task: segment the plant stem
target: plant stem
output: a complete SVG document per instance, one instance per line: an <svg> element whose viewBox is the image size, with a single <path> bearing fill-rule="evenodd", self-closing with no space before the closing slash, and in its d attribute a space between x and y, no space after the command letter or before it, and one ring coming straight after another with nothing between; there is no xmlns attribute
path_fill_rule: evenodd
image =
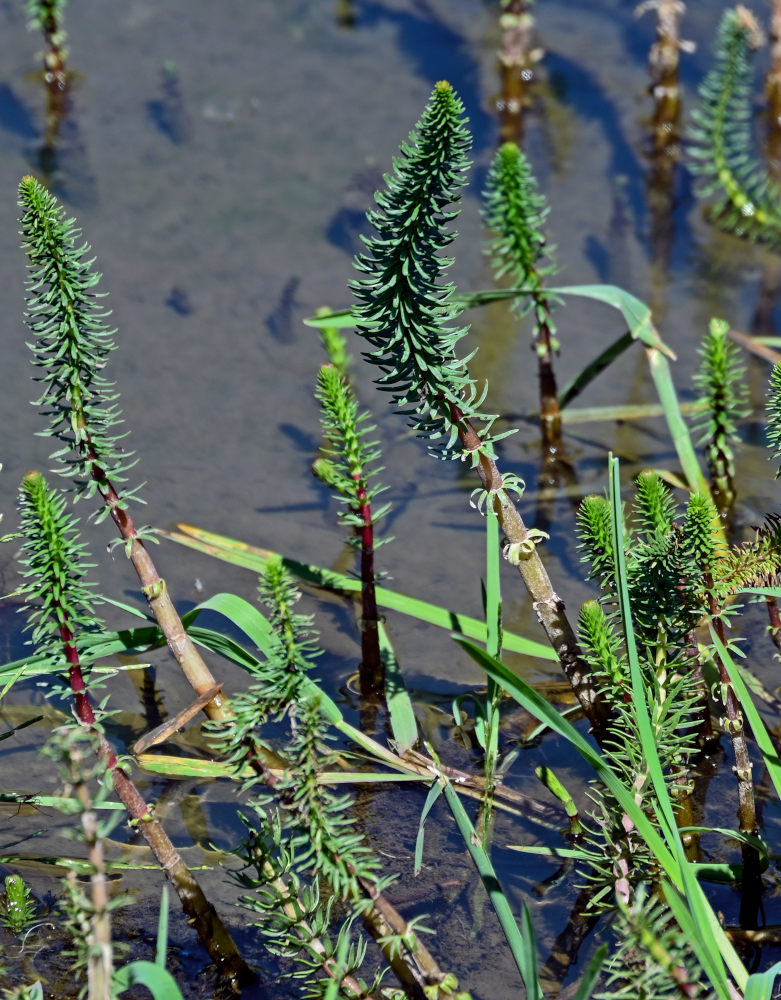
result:
<svg viewBox="0 0 781 1000"><path fill-rule="evenodd" d="M70 685L79 722L96 734L98 741L97 753L101 763L110 774L115 791L130 815L132 825L136 826L179 896L183 909L205 948L222 975L235 983L248 983L253 978L217 912L208 901L197 881L183 861L159 822L153 817L149 807L125 770L120 766L116 756L97 722L84 679L74 637L64 621L60 626L60 634L69 671Z"/></svg>
<svg viewBox="0 0 781 1000"><path fill-rule="evenodd" d="M355 529L361 545L360 573L361 581L362 613L360 626L361 634L361 646L360 685L361 693L364 697L378 695L384 690L385 672L380 650L378 624L379 618L376 597L374 563L374 547L373 524L371 507L363 477L353 472L353 478L356 482L356 497L362 522L361 526Z"/></svg>
<svg viewBox="0 0 781 1000"><path fill-rule="evenodd" d="M574 632L566 616L564 603L554 590L549 577L535 546L527 556L518 562L518 569L532 600L535 613L589 722L598 738L602 735L609 716L609 709L599 694L588 666L583 658ZM501 500L503 480L496 462L485 453L480 437L472 424L455 404L449 402L451 422L458 427L460 440L467 451L480 452L477 470L484 488L495 496L494 507L501 528L510 544L522 543L529 539L529 533L517 509L506 494Z"/></svg>
<svg viewBox="0 0 781 1000"><path fill-rule="evenodd" d="M160 576L148 551L139 536L131 515L121 504L120 496L106 475L92 444L83 413L76 412L76 423L80 425L79 441L89 463L91 474L118 530L125 543L129 558L137 574L149 607L166 639L169 648L191 686L199 696L217 685L215 680L185 629L169 595L164 581ZM204 710L211 720L226 721L233 717L228 699L220 691L207 704Z"/></svg>
<svg viewBox="0 0 781 1000"><path fill-rule="evenodd" d="M365 927L378 944L396 976L407 991L412 1000L427 1000L425 988L442 982L446 978L434 958L405 919L367 878L356 877L362 891L354 896L354 901L362 906L362 915ZM280 778L256 755L253 759L254 770L272 791L279 783ZM389 936L404 937L405 947L403 951L389 943L384 943L380 940ZM290 890L282 880L277 887L277 880L273 883L283 897L290 895ZM366 908L367 900L370 905Z"/></svg>

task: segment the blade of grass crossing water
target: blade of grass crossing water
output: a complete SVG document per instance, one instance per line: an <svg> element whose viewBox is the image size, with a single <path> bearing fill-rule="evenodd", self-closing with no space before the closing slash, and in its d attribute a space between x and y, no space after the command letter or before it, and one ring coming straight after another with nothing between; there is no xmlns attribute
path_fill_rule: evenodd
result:
<svg viewBox="0 0 781 1000"><path fill-rule="evenodd" d="M398 755L402 755L416 744L418 737L417 723L414 712L393 647L389 639L383 623L378 622L378 636L381 654L385 665L385 697L391 723L391 727Z"/></svg>
<svg viewBox="0 0 781 1000"><path fill-rule="evenodd" d="M424 843L424 829L426 819L431 809L442 793L442 785L438 782L434 782L429 791L420 816L414 854L414 875L418 875L421 869Z"/></svg>
<svg viewBox="0 0 781 1000"><path fill-rule="evenodd" d="M299 579L332 592L352 594L360 591L361 581L330 570L300 562L269 550L257 548L231 538L211 533L187 524L178 524L179 532L157 532L172 541L200 551L213 557L258 573L263 572L270 558L280 558L285 568ZM433 625L461 632L465 635L480 641L486 641L486 627L484 622L413 597L380 587L376 587L377 605L386 610L393 610ZM504 649L535 657L555 661L555 654L548 645L509 632L503 635Z"/></svg>
<svg viewBox="0 0 781 1000"><path fill-rule="evenodd" d="M544 1000L538 976L536 946L530 919L524 919L525 934L519 929L491 861L480 843L475 830L452 784L445 776L440 774L439 778L444 794L468 851L476 867L493 906L525 986L528 1000ZM429 746L429 752L436 761L433 752Z"/></svg>

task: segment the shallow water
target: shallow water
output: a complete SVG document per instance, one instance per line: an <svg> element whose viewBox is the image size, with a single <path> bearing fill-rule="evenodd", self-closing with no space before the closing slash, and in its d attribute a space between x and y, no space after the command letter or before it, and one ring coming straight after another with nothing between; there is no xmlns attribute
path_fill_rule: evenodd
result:
<svg viewBox="0 0 781 1000"><path fill-rule="evenodd" d="M321 565L331 565L343 550L333 505L308 470L320 436L312 387L320 352L316 334L300 322L322 305L344 307L364 212L401 139L419 115L435 80L449 78L465 102L474 134L474 176L463 203L453 276L461 290L491 287L490 269L482 252L478 197L497 138L494 5L473 0L358 1L354 29L337 24L335 2L244 0L225 7L196 0L112 5L84 0L68 9L70 61L78 79L52 185L91 243L119 332L110 374L117 382L148 505L137 516L161 527L180 519ZM654 26L617 0L583 3L549 1L534 10L545 57L524 143L552 209L548 225L566 283L616 282L654 307L662 336L678 354L675 379L687 398L700 337L711 315L722 314L739 330L753 326L761 284L772 279L773 258L710 229L693 197L691 177L680 170L665 244L653 243L654 222L647 197L647 52ZM24 261L18 246L15 191L20 177L37 166L45 94L32 73L40 40L26 30L22 3L0 2L0 252L3 365L0 503L6 531L15 526L15 488L29 467L47 468L50 444L40 437L22 312ZM364 378L360 400L373 411L394 509L386 531L397 539L379 553L395 587L474 615L480 614L481 527L467 501L473 485L457 466L433 463ZM525 421L503 447L503 461L527 481L523 515L558 525L545 552L559 591L572 608L588 594L572 542L574 503L579 495L604 489L608 448L622 456L625 478L646 466L676 465L662 421L574 425L565 442L578 484L542 505L536 489L540 463L538 429ZM475 376L488 379L490 409L517 417L534 410L537 388L527 334L499 307L468 315ZM426 704L448 709L449 695L481 681L471 663L440 634L388 616L405 675ZM184 607L215 591L231 590L253 600L255 583L249 575L163 543L158 558L171 591ZM622 330L618 315L575 299L557 315L562 349L558 374L561 386ZM463 956L462 981L477 996L508 995L517 988L512 968L485 969L493 929L474 940L469 915L446 922L445 951ZM739 459L740 523L755 524L774 497L757 423L747 420ZM323 604L317 618L328 653L320 669L336 689L356 667L359 654L350 614L339 605ZM639 351L628 354L582 398L583 405L654 401L654 391ZM681 68L687 108L705 68L721 4L708 0L688 10L683 34L698 44ZM23 767L33 790L49 771L35 753L46 732L41 724L3 744L4 787ZM230 790L214 785L197 793L203 828L224 848L238 836ZM100 583L117 598L137 600L135 582L121 554L103 555L107 527L92 534ZM448 899L437 887L469 876L461 849L445 838L421 906L429 911ZM508 571L505 596L506 626L536 635L528 600ZM558 889L539 904L541 924L556 933L568 890ZM430 709L425 713L436 739L458 759L450 724ZM397 808L383 790L371 802L371 822L380 829ZM172 704L187 697L183 684L161 656L165 690ZM766 366L750 359L747 375L755 404L764 392ZM144 727L129 687L126 726L135 732ZM531 677L553 676L550 664L515 662ZM6 591L13 586L10 545L0 552ZM519 879L516 859L500 852L499 861L511 882ZM20 833L16 819L2 815L3 842ZM34 851L63 851L49 829ZM234 894L215 875L211 891L227 902ZM4 640L15 655L14 623L4 616ZM407 794L411 817L423 802L423 792ZM180 926L177 942L197 953L197 945ZM30 685L23 694L29 703L42 704L42 693ZM408 868L411 843L404 842L397 866ZM183 845L193 837L174 808ZM158 880L148 878L150 906L157 902ZM526 888L550 872L534 871L523 879ZM499 822L496 839L516 837ZM242 680L228 668L226 688Z"/></svg>

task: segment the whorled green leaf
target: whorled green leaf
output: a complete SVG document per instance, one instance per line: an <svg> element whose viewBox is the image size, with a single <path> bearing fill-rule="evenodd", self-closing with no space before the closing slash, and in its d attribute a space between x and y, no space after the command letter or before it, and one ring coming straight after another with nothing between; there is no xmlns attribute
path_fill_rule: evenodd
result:
<svg viewBox="0 0 781 1000"><path fill-rule="evenodd" d="M490 428L496 416L481 413L477 389L468 372L467 360L457 357L456 347L466 330L452 326L461 310L454 300L452 285L439 283L452 260L441 255L456 236L446 228L458 214L454 207L465 184L471 138L465 124L462 103L447 81L437 83L423 114L395 159L392 173L386 175L386 188L375 195L377 208L367 214L375 234L366 239L366 252L356 257L356 267L363 276L350 286L359 303L353 312L359 321L357 331L372 347L366 359L382 370L377 385L391 394L398 411L404 414L418 435L428 440L434 453L443 458L464 457L464 450L458 445L458 429L463 416L479 425L484 448L491 449Z"/></svg>
<svg viewBox="0 0 781 1000"><path fill-rule="evenodd" d="M51 456L58 462L59 471L73 477L79 495L91 496L108 482L124 484L118 506L126 506L131 499L138 500L137 490L126 487L126 473L136 462L124 446L117 392L103 374L109 355L114 350L113 331L104 323L109 312L102 303L105 294L96 290L101 275L93 268L94 258L88 258L89 245L81 242L81 231L56 200L37 180L28 175L20 182L21 232L29 269L26 322L34 338L30 345L43 389L37 404L49 421L48 434L61 445ZM98 518L107 516L108 506L102 508Z"/></svg>

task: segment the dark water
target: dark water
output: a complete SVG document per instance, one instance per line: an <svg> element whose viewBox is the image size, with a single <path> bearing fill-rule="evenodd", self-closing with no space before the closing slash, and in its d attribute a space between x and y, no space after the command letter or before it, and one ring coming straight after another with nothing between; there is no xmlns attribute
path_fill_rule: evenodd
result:
<svg viewBox="0 0 781 1000"><path fill-rule="evenodd" d="M163 527L179 519L328 566L343 547L333 507L308 470L319 436L312 386L320 356L317 336L300 321L321 305L346 306L351 263L373 191L439 78L449 78L464 100L474 134L474 179L463 203L453 276L462 290L491 286L490 271L482 251L478 196L497 139L496 6L475 0L397 0L356 2L354 29L339 26L336 2L241 0L225 5L179 0L160 5L140 0L118 5L82 0L68 10L70 62L78 77L51 184L91 242L117 326L119 349L111 359L148 504L137 517ZM651 18L634 19L632 3L545 2L535 9L545 59L525 146L552 207L549 227L566 283L616 282L655 307L661 334L679 355L675 376L685 398L708 317L722 314L738 329L752 328L763 282L772 284L772 258L708 228L694 199L690 176L677 172L672 212L661 240L648 195L646 54L654 33ZM50 445L41 437L22 319L24 260L18 247L15 187L40 162L45 94L32 73L41 40L27 31L21 2L0 2L0 303L2 350L0 510L12 529L16 486L29 467L46 468ZM381 562L399 588L469 613L480 614L481 527L467 501L473 485L455 466L433 463L365 381L360 398L374 413L394 509ZM537 388L528 338L502 308L472 314L473 374L489 381L491 410L518 415L534 409ZM579 424L565 438L580 494L604 489L607 449L623 457L626 476L642 467L675 465L664 425L651 419L641 425ZM430 702L481 680L468 661L439 633L390 619L405 674ZM490 919L475 938L473 901L439 919L446 951L460 955L462 982L478 996L516 994L516 972L485 957L498 942ZM232 590L252 599L255 585L250 576L164 544L158 554L162 572L183 607L214 591ZM622 330L613 311L575 300L559 313L561 385ZM587 594L572 543L573 497L560 492L537 516L556 525L547 553L558 589L572 608ZM753 523L774 501L757 424L747 420L739 460L742 522ZM636 351L590 388L584 406L654 400L644 358ZM317 619L328 651L322 670L338 687L359 660L352 620L339 606L326 605ZM686 106L706 68L721 3L709 0L688 10L683 34L698 44L681 68ZM461 882L467 904L475 885L458 844L445 837L419 906L436 911ZM239 836L230 789L211 786L188 795L209 835L225 848ZM522 511L534 522L540 446L535 426L521 421L502 458L529 483ZM35 752L46 730L33 726L2 747L6 788L28 767L30 789L51 780ZM121 555L103 556L107 528L93 534L99 579L111 594L136 600L134 580ZM504 604L508 626L536 633L526 596L508 574ZM567 887L537 905L546 934L561 929ZM398 807L384 790L371 803L369 823L382 830ZM520 873L516 860L499 852L510 886L526 888L550 872ZM747 376L755 404L761 399L767 369L751 360ZM433 733L458 758L445 717L428 710ZM186 697L182 684L162 657L164 684L173 702ZM414 818L401 837L397 867L406 870L416 825ZM143 728L134 694L125 686L130 731ZM48 820L34 851L58 850ZM21 835L17 819L3 815L3 841ZM160 886L150 874L143 897L152 912ZM210 890L227 902L234 896L217 874ZM517 663L534 678L552 672L545 664ZM497 843L519 836L500 818ZM10 590L12 545L0 555ZM200 959L196 944L178 927L178 939ZM184 845L194 837L173 808ZM23 698L41 704L42 692L29 686ZM19 654L6 616L4 641ZM192 986L192 996L209 996L206 983ZM411 818L423 802L408 794ZM772 300L764 323L777 321ZM238 929L247 919L227 911ZM241 680L227 669L227 687Z"/></svg>

